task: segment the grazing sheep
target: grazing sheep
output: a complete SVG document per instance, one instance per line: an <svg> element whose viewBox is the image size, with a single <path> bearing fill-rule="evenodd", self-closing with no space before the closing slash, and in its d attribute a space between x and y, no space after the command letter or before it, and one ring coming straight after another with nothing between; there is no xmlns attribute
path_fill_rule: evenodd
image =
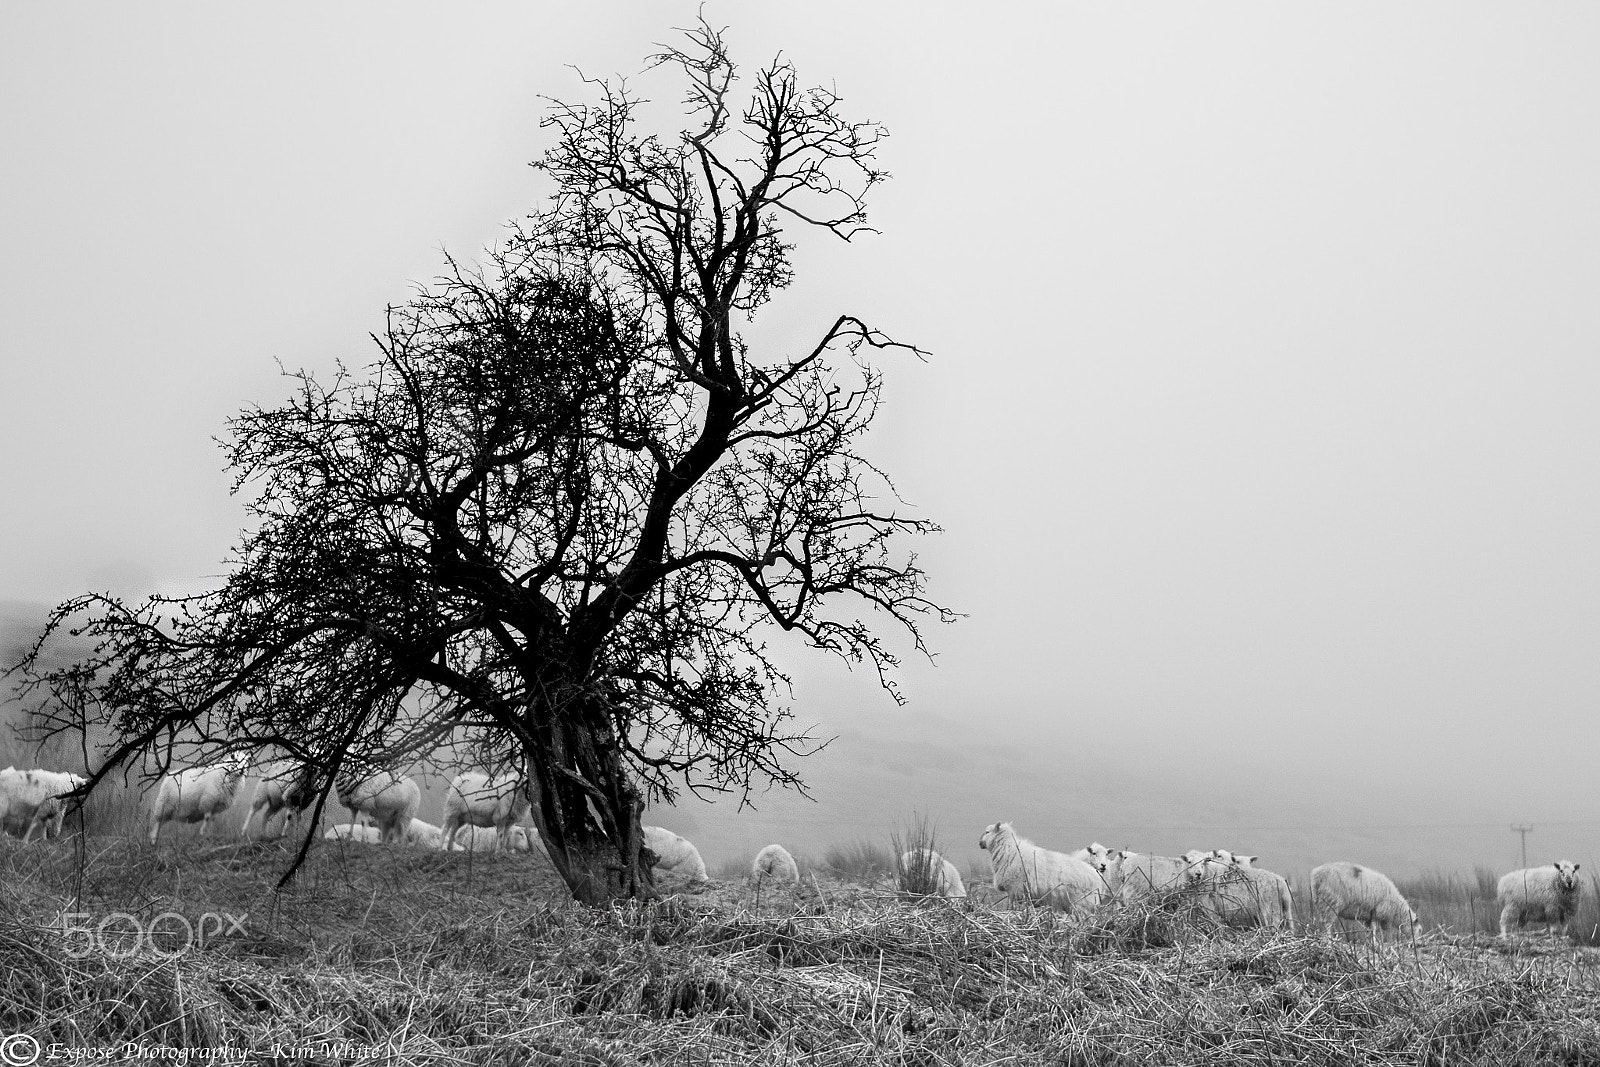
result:
<svg viewBox="0 0 1600 1067"><path fill-rule="evenodd" d="M756 856L752 865L752 874L758 886L765 881L782 882L793 884L799 884L799 874L797 865L791 854L781 845L775 843L764 847Z"/></svg>
<svg viewBox="0 0 1600 1067"><path fill-rule="evenodd" d="M35 770L22 771L8 765L0 774L0 823L10 832L28 839L34 825L38 822L54 818L59 807L45 782Z"/></svg>
<svg viewBox="0 0 1600 1067"><path fill-rule="evenodd" d="M1040 903L1068 911L1094 908L1101 904L1109 894L1104 877L1089 864L1070 855L1044 849L1017 835L1010 823L1000 822L986 827L979 841L979 848L989 852L995 889L1007 894L1013 902L1020 901Z"/></svg>
<svg viewBox="0 0 1600 1067"><path fill-rule="evenodd" d="M341 804L352 811L353 818L364 812L372 816L380 831L381 839L385 844L402 842L420 804L421 790L415 781L385 769L366 776L341 782L336 789Z"/></svg>
<svg viewBox="0 0 1600 1067"><path fill-rule="evenodd" d="M42 838L60 836L69 805L61 799L65 794L86 784L88 778L73 773L42 770L32 772L38 780L42 781L50 795L50 801L35 813L35 819L24 836L24 842L31 837L32 830L36 827L40 830ZM47 821L52 810L54 817L53 825ZM82 804L82 798L76 798L72 804Z"/></svg>
<svg viewBox="0 0 1600 1067"><path fill-rule="evenodd" d="M508 775L491 779L489 775L479 772L466 772L456 776L448 787L444 804L443 836L445 841L454 841L457 830L463 826L494 828L497 832L494 842L508 841L510 828L528 818L531 812L531 801L523 778Z"/></svg>
<svg viewBox="0 0 1600 1067"><path fill-rule="evenodd" d="M407 844L420 847L434 849L438 848L442 840L442 828L413 817L404 833L404 839Z"/></svg>
<svg viewBox="0 0 1600 1067"><path fill-rule="evenodd" d="M257 782L249 811L241 831L241 837L249 841L251 824L258 812L262 814L260 832L264 837L272 819L282 812L283 818L277 837L286 836L293 822L316 802L318 791L318 771L314 764L280 759L269 765Z"/></svg>
<svg viewBox="0 0 1600 1067"><path fill-rule="evenodd" d="M331 826L324 834L324 839L346 841L365 844L378 844L382 842L381 830L374 826L356 823L348 823Z"/></svg>
<svg viewBox="0 0 1600 1067"><path fill-rule="evenodd" d="M22 837L24 844L31 840L35 828L40 831L41 839L60 835L68 806L58 798L88 781L84 777L71 773L33 769L22 771L9 767L0 772L0 825Z"/></svg>
<svg viewBox="0 0 1600 1067"><path fill-rule="evenodd" d="M1515 922L1519 930L1529 921L1546 923L1549 931L1553 933L1558 925L1564 935L1579 903L1580 889L1577 874L1580 864L1569 861L1559 861L1553 864L1535 868L1512 871L1498 880L1497 899L1501 906L1500 933L1502 938L1509 938L1508 924Z"/></svg>
<svg viewBox="0 0 1600 1067"><path fill-rule="evenodd" d="M966 898L967 892L958 869L932 848L919 847L905 852L900 858L901 888L919 891L925 888L931 890L933 895L949 898Z"/></svg>
<svg viewBox="0 0 1600 1067"><path fill-rule="evenodd" d="M234 801L243 777L250 767L251 757L245 753L239 753L222 764L195 767L169 772L161 778L150 821L149 841L153 845L157 844L160 829L167 821L200 822L200 836L208 836L210 820L228 809Z"/></svg>
<svg viewBox="0 0 1600 1067"><path fill-rule="evenodd" d="M1200 901L1204 910L1223 926L1235 928L1265 927L1271 929L1292 927L1292 896L1287 882L1280 876L1264 869L1238 866L1213 857L1202 865L1197 881L1202 893Z"/></svg>
<svg viewBox="0 0 1600 1067"><path fill-rule="evenodd" d="M1381 872L1346 861L1337 861L1318 866L1310 873L1314 911L1327 913L1330 935L1336 918L1359 921L1366 925L1371 941L1376 942L1380 931L1387 933L1406 926L1414 936L1417 919L1416 914L1391 880Z"/></svg>
<svg viewBox="0 0 1600 1067"><path fill-rule="evenodd" d="M703 881L707 879L706 868L697 848L688 840L666 829L655 826L642 826L644 847L656 855L656 859L652 866L664 871Z"/></svg>
<svg viewBox="0 0 1600 1067"><path fill-rule="evenodd" d="M1196 881L1196 866L1189 856L1173 857L1145 854L1122 850L1111 850L1105 854L1105 858L1093 864L1102 874L1110 890L1124 903L1131 903L1157 892L1188 887Z"/></svg>
<svg viewBox="0 0 1600 1067"><path fill-rule="evenodd" d="M487 852L501 850L516 852L531 852L533 843L540 840L536 831L520 825L513 825L503 838L494 827L480 827L467 824L458 828L447 848L452 851Z"/></svg>

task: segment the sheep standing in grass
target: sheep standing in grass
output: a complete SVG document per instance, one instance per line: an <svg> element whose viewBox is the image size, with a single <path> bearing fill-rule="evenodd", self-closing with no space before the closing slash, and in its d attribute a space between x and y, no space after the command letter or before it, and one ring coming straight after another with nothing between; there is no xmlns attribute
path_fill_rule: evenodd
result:
<svg viewBox="0 0 1600 1067"><path fill-rule="evenodd" d="M703 881L707 878L705 865L696 847L686 839L666 829L655 826L643 826L643 845L657 857L652 866L661 870Z"/></svg>
<svg viewBox="0 0 1600 1067"><path fill-rule="evenodd" d="M531 812L531 800L528 793L526 780L516 776L493 778L481 772L464 772L453 779L445 796L443 828L444 841L453 842L460 827L465 826L492 828L497 831L495 838L496 846L508 840L511 827L528 818Z"/></svg>
<svg viewBox="0 0 1600 1067"><path fill-rule="evenodd" d="M415 781L386 770L381 770L366 776L345 780L338 785L337 793L340 803L351 810L353 818L362 813L370 814L376 823L385 844L401 843L420 804L421 790Z"/></svg>
<svg viewBox="0 0 1600 1067"><path fill-rule="evenodd" d="M1188 887L1195 882L1195 866L1189 857L1171 857L1138 853L1122 850L1109 850L1090 864L1102 873L1111 892L1125 903L1131 903L1155 893Z"/></svg>
<svg viewBox="0 0 1600 1067"><path fill-rule="evenodd" d="M921 892L948 898L966 898L967 892L958 869L932 848L918 847L907 851L900 857L900 889L911 892Z"/></svg>
<svg viewBox="0 0 1600 1067"><path fill-rule="evenodd" d="M1275 873L1261 868L1239 866L1213 857L1202 865L1196 882L1201 890L1200 905L1221 925L1233 928L1265 927L1271 929L1292 929L1292 896L1287 881Z"/></svg>
<svg viewBox="0 0 1600 1067"><path fill-rule="evenodd" d="M286 836L295 820L315 803L318 792L318 774L315 765L287 760L279 760L268 766L256 785L250 808L241 831L241 837L248 840L250 836L250 828L258 812L262 814L260 830L261 836L266 836L270 821L282 812L283 818L277 837Z"/></svg>
<svg viewBox="0 0 1600 1067"><path fill-rule="evenodd" d="M1367 928L1371 940L1376 943L1380 931L1386 933L1404 928L1414 935L1417 918L1414 911L1391 880L1381 872L1346 861L1337 861L1318 866L1310 873L1314 911L1326 914L1330 935L1336 918L1362 922Z"/></svg>
<svg viewBox="0 0 1600 1067"><path fill-rule="evenodd" d="M799 874L797 865L793 857L782 845L774 843L763 848L756 856L752 865L752 875L758 886L767 881L799 884Z"/></svg>
<svg viewBox="0 0 1600 1067"><path fill-rule="evenodd" d="M1108 897L1105 879L1091 865L1070 855L1044 849L1017 835L1010 823L1000 822L986 827L978 846L990 854L995 889L1008 895L1013 902L1034 902L1073 912L1097 907Z"/></svg>
<svg viewBox="0 0 1600 1067"><path fill-rule="evenodd" d="M239 753L223 764L197 767L169 772L161 778L156 800L151 814L149 840L152 845L157 844L160 829L167 821L200 822L200 836L208 835L210 820L228 809L233 803L244 775L248 770L251 762L249 754Z"/></svg>
<svg viewBox="0 0 1600 1067"><path fill-rule="evenodd" d="M38 828L42 839L60 835L69 806L82 804L82 798L76 798L71 805L61 799L66 794L86 784L88 779L83 776L68 772L58 772L39 769L32 772L45 786L51 799L35 813L35 818L24 835L24 841L30 840L33 829Z"/></svg>
<svg viewBox="0 0 1600 1067"><path fill-rule="evenodd" d="M20 835L25 843L31 840L34 831L38 830L42 839L60 835L68 805L60 799L63 795L84 784L88 779L75 774L35 769L20 771L12 766L0 772L0 825Z"/></svg>
<svg viewBox="0 0 1600 1067"><path fill-rule="evenodd" d="M1569 861L1559 861L1553 864L1535 868L1512 871L1498 880L1497 900L1501 907L1500 922L1500 937L1509 938L1509 924L1514 922L1519 930L1529 921L1546 923L1550 933L1560 927L1563 934L1577 909L1580 897L1580 888L1577 873L1581 864Z"/></svg>
<svg viewBox="0 0 1600 1067"><path fill-rule="evenodd" d="M37 770L19 770L9 765L0 774L0 823L8 831L28 840L35 823L53 818L60 806L54 802L49 789Z"/></svg>

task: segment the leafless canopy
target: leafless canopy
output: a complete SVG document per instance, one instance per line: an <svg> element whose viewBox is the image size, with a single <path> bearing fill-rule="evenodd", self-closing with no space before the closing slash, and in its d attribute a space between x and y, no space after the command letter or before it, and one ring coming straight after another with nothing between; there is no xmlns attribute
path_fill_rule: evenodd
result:
<svg viewBox="0 0 1600 1067"><path fill-rule="evenodd" d="M481 761L526 761L547 843L579 898L600 900L649 890L648 868L638 862L638 813L645 798L671 798L679 788L741 790L759 776L797 784L792 760L810 741L788 729L787 683L763 642L776 625L818 648L873 667L892 693L896 655L878 633L885 622L923 651L922 623L951 616L925 596L925 576L902 542L935 526L905 513L887 478L856 450L880 403L881 374L868 355L899 346L846 313L792 352L755 351L739 332L791 277L784 225L820 228L847 239L865 230L865 193L884 176L874 165L880 127L844 121L832 91L800 88L791 66L776 60L751 78L747 107L735 113L741 81L718 33L703 23L652 60L646 78L668 73L687 81L688 130L668 137L641 129L647 105L624 83L587 81L598 101L552 106L554 145L538 163L557 194L480 267L452 262L433 286L390 314L373 365L322 380L302 371L287 402L234 419L226 455L254 516L224 586L192 600L154 597L137 606L93 595L60 606L52 624L78 626L97 642L94 654L69 668L32 671L36 691L64 697L79 719L105 713L118 737L111 764L171 740L273 742L323 764L393 765L467 738Z"/></svg>

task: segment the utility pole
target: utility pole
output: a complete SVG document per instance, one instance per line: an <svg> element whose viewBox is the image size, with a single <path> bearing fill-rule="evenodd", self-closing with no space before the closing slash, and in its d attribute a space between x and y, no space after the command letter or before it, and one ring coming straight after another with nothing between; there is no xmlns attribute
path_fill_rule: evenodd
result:
<svg viewBox="0 0 1600 1067"><path fill-rule="evenodd" d="M1526 839L1527 834L1535 828L1531 825L1523 824L1515 824L1511 826L1511 830L1521 835L1521 861L1522 868L1527 869Z"/></svg>

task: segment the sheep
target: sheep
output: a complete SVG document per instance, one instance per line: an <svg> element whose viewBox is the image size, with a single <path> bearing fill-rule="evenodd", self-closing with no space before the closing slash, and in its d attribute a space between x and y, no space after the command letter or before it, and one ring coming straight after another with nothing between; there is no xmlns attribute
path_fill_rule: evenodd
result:
<svg viewBox="0 0 1600 1067"><path fill-rule="evenodd" d="M1105 858L1093 864L1102 874L1110 890L1124 903L1131 903L1157 892L1189 887L1197 880L1197 864L1189 853L1183 858L1144 854L1123 850L1111 850L1105 853Z"/></svg>
<svg viewBox="0 0 1600 1067"><path fill-rule="evenodd" d="M797 885L799 881L798 867L793 857L782 845L774 843L762 848L752 863L752 875L758 886L764 881L783 882Z"/></svg>
<svg viewBox="0 0 1600 1067"><path fill-rule="evenodd" d="M87 779L76 774L35 769L20 771L12 766L0 772L0 825L21 836L24 843L30 842L35 829L39 830L42 840L60 834L68 807L59 797L86 783Z"/></svg>
<svg viewBox="0 0 1600 1067"><path fill-rule="evenodd" d="M1393 882L1381 872L1346 861L1336 861L1317 866L1311 873L1313 909L1328 914L1328 930L1331 935L1335 919L1348 919L1364 923L1374 944L1380 932L1387 933L1406 927L1414 937L1418 917Z"/></svg>
<svg viewBox="0 0 1600 1067"><path fill-rule="evenodd" d="M648 825L642 827L644 847L657 856L652 866L670 873L684 875L692 879L703 881L707 879L705 865L696 847L685 838L661 827Z"/></svg>
<svg viewBox="0 0 1600 1067"><path fill-rule="evenodd" d="M1070 855L1044 849L1017 835L1010 823L998 822L987 827L980 838L979 847L989 852L995 888L1008 895L1013 902L1020 901L1041 903L1067 911L1096 908L1108 897L1106 881L1091 865Z"/></svg>
<svg viewBox="0 0 1600 1067"><path fill-rule="evenodd" d="M341 804L352 811L353 818L364 812L372 815L380 831L381 840L385 843L401 843L420 804L421 790L415 781L386 770L380 770L364 777L348 779L338 784L337 795Z"/></svg>
<svg viewBox="0 0 1600 1067"><path fill-rule="evenodd" d="M381 830L374 826L356 823L348 823L331 826L324 835L324 839L346 841L365 844L379 844L382 840Z"/></svg>
<svg viewBox="0 0 1600 1067"><path fill-rule="evenodd" d="M58 772L39 769L32 772L36 779L42 781L50 796L49 801L38 810L24 837L25 842L31 838L32 830L37 827L44 838L60 835L69 805L61 799L67 793L87 784L87 777L68 772ZM82 804L82 798L76 798L73 804ZM53 826L49 822L49 817L52 813L54 817Z"/></svg>
<svg viewBox="0 0 1600 1067"><path fill-rule="evenodd" d="M530 816L531 800L524 780L513 776L494 778L480 772L466 772L455 776L447 791L444 805L443 842L453 842L459 828L466 825L496 828L496 843L508 841L510 828Z"/></svg>
<svg viewBox="0 0 1600 1067"><path fill-rule="evenodd" d="M1199 867L1198 877L1190 873L1202 891L1200 902L1203 909L1222 925L1233 928L1263 927L1292 929L1292 896L1287 882L1274 872L1254 867L1241 867L1213 857Z"/></svg>
<svg viewBox="0 0 1600 1067"><path fill-rule="evenodd" d="M932 895L949 898L966 898L967 891L957 868L932 848L919 847L907 851L900 857L901 888L913 891L928 891Z"/></svg>
<svg viewBox="0 0 1600 1067"><path fill-rule="evenodd" d="M36 770L21 771L9 765L0 774L0 822L11 832L28 839L35 823L55 817L59 804L55 803L47 785Z"/></svg>
<svg viewBox="0 0 1600 1067"><path fill-rule="evenodd" d="M258 812L262 814L260 832L265 837L270 821L281 812L283 816L278 837L286 836L293 822L316 802L318 791L318 771L314 764L285 760L279 760L268 766L256 784L250 808L241 831L241 837L249 841L251 824Z"/></svg>
<svg viewBox="0 0 1600 1067"><path fill-rule="evenodd" d="M246 753L239 753L224 763L170 771L161 778L150 820L149 843L156 845L161 827L168 821L200 822L200 836L207 836L211 819L229 808L234 801L243 777L250 767L251 757Z"/></svg>
<svg viewBox="0 0 1600 1067"><path fill-rule="evenodd" d="M1112 850L1096 841L1089 846L1075 850L1067 854L1089 864L1102 872Z"/></svg>
<svg viewBox="0 0 1600 1067"><path fill-rule="evenodd" d="M404 832L404 839L407 844L419 847L434 849L438 848L442 837L442 832L441 828L418 818L413 817Z"/></svg>
<svg viewBox="0 0 1600 1067"><path fill-rule="evenodd" d="M1529 921L1544 922L1551 933L1559 926L1564 935L1579 903L1580 889L1577 874L1580 864L1564 860L1540 867L1509 872L1498 881L1497 900L1501 906L1500 937L1509 938L1508 924L1515 922L1519 930Z"/></svg>
<svg viewBox="0 0 1600 1067"><path fill-rule="evenodd" d="M1253 867L1259 856L1239 854L1226 849L1214 849L1209 851L1209 856L1218 860L1225 864L1245 868Z"/></svg>

